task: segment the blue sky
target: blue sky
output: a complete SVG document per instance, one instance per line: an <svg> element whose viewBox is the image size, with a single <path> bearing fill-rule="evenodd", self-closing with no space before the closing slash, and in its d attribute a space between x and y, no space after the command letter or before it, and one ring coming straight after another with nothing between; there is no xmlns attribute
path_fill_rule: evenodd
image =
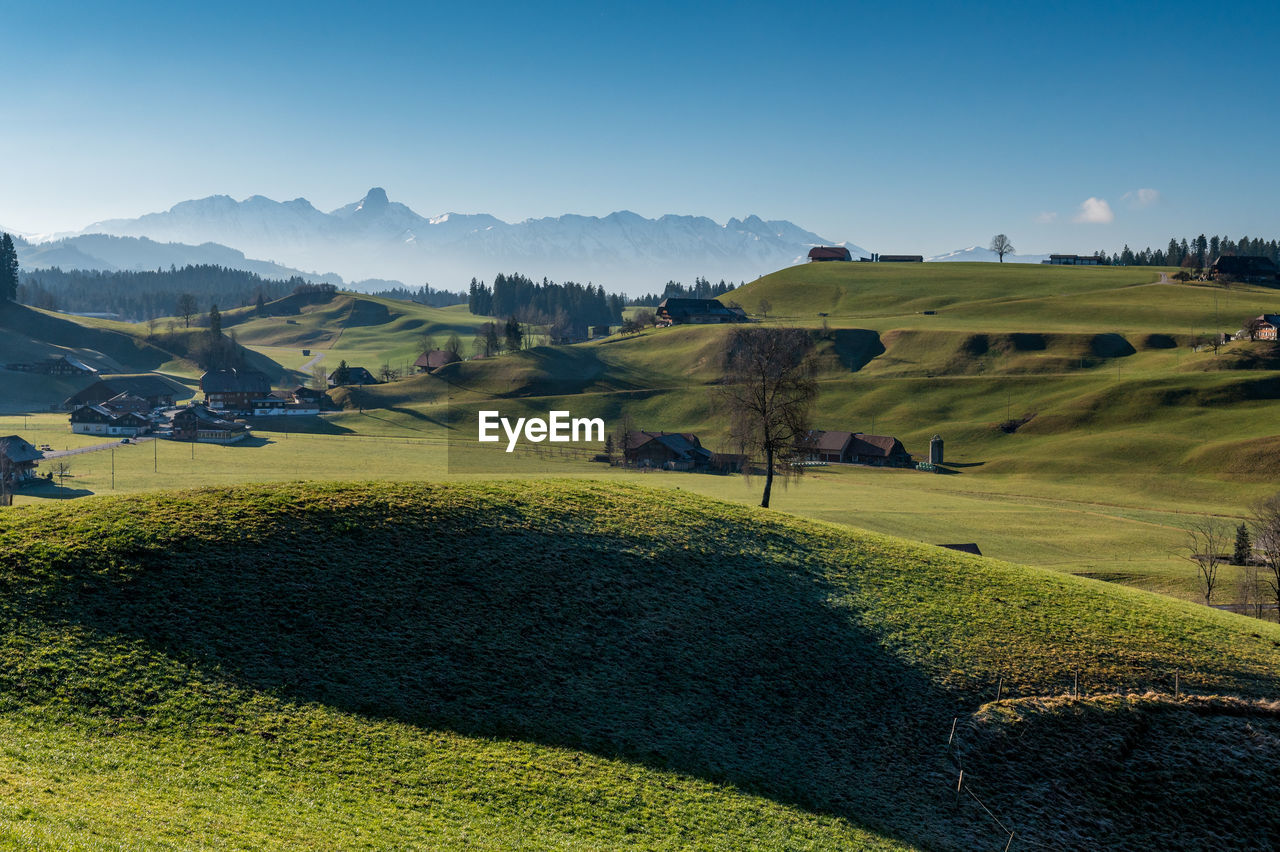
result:
<svg viewBox="0 0 1280 852"><path fill-rule="evenodd" d="M485 3L12 3L0 0L0 78L6 82L0 140L0 224L29 233L78 228L98 219L142 214L202 195L305 197L325 211L357 199L374 184L421 213L487 212L508 220L567 213L603 215L615 210L789 219L826 236L885 252L941 253L1007 233L1021 252L1078 251L1162 244L1174 233L1280 236L1280 115L1272 103L1280 72L1280 11L1270 4L867 4Z"/></svg>

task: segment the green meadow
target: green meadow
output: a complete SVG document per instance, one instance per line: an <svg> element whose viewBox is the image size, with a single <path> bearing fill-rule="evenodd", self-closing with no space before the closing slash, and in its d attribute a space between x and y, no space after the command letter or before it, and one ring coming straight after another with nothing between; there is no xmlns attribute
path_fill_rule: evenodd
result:
<svg viewBox="0 0 1280 852"><path fill-rule="evenodd" d="M1208 514L1238 524L1252 503L1277 491L1270 473L1280 454L1271 415L1280 392L1280 357L1271 343L1233 343L1217 352L1192 347L1204 332L1237 329L1245 317L1276 308L1275 290L1251 286L1175 282L1151 268L1070 268L1008 264L853 264L808 264L782 270L724 296L755 313L761 298L773 304L767 321L815 328L821 390L813 425L895 435L920 456L936 433L946 440L946 474L831 467L814 469L775 498L779 510L933 543L974 542L996 558L1092 576L1196 600L1195 569L1181 557L1188 521ZM367 478L403 480L505 476L600 478L637 481L750 504L761 484L738 477L628 472L585 460L590 454L550 454L532 458L457 449L474 434L476 409L493 406L512 416L542 416L553 408L643 428L695 432L712 449L732 452L714 388L724 327L675 327L563 347L541 346L373 387L338 389L331 394L342 409L312 421L258 423L253 444L234 447L147 445L115 452L116 492L243 482ZM308 365L402 366L455 332L467 343L480 322L461 306L440 309L349 294L326 300L286 299L261 316L248 308L227 312L225 323L283 386L307 379ZM143 327L83 320L101 346L120 357L166 345L181 351L186 331L148 336ZM110 492L111 455L77 455L66 490L43 487L19 501ZM50 414L40 421L0 418L0 432L28 432L37 443L68 446L65 418ZM122 369L161 367L187 382L198 373L174 350L116 361ZM48 334L67 342L70 320L33 312ZM31 386L33 377L3 373L4 388ZM68 390L58 386L25 410L37 411ZM1023 423L1012 435L998 427L1008 420Z"/></svg>
<svg viewBox="0 0 1280 852"><path fill-rule="evenodd" d="M1275 747L1280 627L1133 590L693 495L623 483L523 480L491 482L246 485L19 507L0 516L0 837L9 848L313 848L1002 849L1012 829L1016 848L1096 848L1113 842L1117 825L1134 847L1181 849L1247 845L1280 829L1280 813L1258 781L1280 771ZM1205 787L1250 809L1247 822L1232 809L1186 809L1184 797ZM1095 768L1124 764L1129 786ZM1143 783L1142 766L1161 766L1158 781Z"/></svg>

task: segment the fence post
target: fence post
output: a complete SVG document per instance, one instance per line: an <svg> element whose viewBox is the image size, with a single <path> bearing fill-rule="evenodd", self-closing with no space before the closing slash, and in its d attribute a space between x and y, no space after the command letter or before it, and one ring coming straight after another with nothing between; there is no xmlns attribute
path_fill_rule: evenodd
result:
<svg viewBox="0 0 1280 852"><path fill-rule="evenodd" d="M1074 673L1074 681L1073 690L1074 698L1078 700L1079 698L1079 669L1077 668Z"/></svg>
<svg viewBox="0 0 1280 852"><path fill-rule="evenodd" d="M999 675L996 700L997 703L1001 700L1003 684L1003 676Z"/></svg>
<svg viewBox="0 0 1280 852"><path fill-rule="evenodd" d="M1180 692L1179 671L1175 669L1175 699L1180 698Z"/></svg>
<svg viewBox="0 0 1280 852"><path fill-rule="evenodd" d="M956 795L955 806L958 807L963 784L963 779L964 771L961 769L959 776L956 789Z"/></svg>

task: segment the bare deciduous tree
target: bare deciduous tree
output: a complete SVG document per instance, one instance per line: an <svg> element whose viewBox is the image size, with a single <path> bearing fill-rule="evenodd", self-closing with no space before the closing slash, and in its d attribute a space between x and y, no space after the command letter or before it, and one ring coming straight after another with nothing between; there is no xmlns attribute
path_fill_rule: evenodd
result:
<svg viewBox="0 0 1280 852"><path fill-rule="evenodd" d="M989 249L998 254L1001 264L1003 261L1003 257L1014 252L1014 248L1008 237L1004 234L997 234L992 238Z"/></svg>
<svg viewBox="0 0 1280 852"><path fill-rule="evenodd" d="M794 465L797 444L805 438L809 429L809 414L817 392L811 337L806 330L785 328L737 328L726 337L723 355L722 393L729 416L732 437L745 451L760 453L764 457L766 480L761 506L768 508L775 474L786 475L800 472Z"/></svg>
<svg viewBox="0 0 1280 852"><path fill-rule="evenodd" d="M183 293L178 298L176 308L176 315L183 319L185 328L190 328L192 320L196 315L198 311L198 305L195 296L189 293Z"/></svg>
<svg viewBox="0 0 1280 852"><path fill-rule="evenodd" d="M1224 522L1211 518L1205 518L1188 526L1186 530L1187 535L1184 558L1196 565L1199 583L1206 605L1211 605L1214 593L1219 581L1219 570L1222 565L1230 562L1230 550L1234 540L1234 532Z"/></svg>
<svg viewBox="0 0 1280 852"><path fill-rule="evenodd" d="M767 318L772 309L772 304L768 299L762 298L758 304L758 312L763 318Z"/></svg>
<svg viewBox="0 0 1280 852"><path fill-rule="evenodd" d="M51 469L53 475L58 478L60 487L64 487L65 483L65 477L70 475L71 468L71 464L65 461L59 461L54 464Z"/></svg>
<svg viewBox="0 0 1280 852"><path fill-rule="evenodd" d="M1255 504L1253 512L1253 546L1262 563L1262 571L1273 600L1276 604L1280 618L1280 493Z"/></svg>

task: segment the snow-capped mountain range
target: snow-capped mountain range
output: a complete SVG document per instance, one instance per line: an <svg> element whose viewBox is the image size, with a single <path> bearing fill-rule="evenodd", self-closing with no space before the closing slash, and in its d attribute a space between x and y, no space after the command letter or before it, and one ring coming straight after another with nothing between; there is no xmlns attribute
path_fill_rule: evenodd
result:
<svg viewBox="0 0 1280 852"><path fill-rule="evenodd" d="M836 243L787 221L767 221L753 215L721 224L702 216L665 215L653 220L624 210L602 217L567 215L507 223L491 215L450 213L426 218L374 187L360 200L325 214L303 198L282 202L256 195L239 202L223 194L179 203L165 212L95 223L74 236L60 235L71 249L87 235L103 234L199 247L211 242L287 268L330 271L349 279L394 279L413 285L428 282L439 289L463 289L472 276L487 280L500 271L561 280L591 281L628 292L660 290L667 280L691 281L699 275L714 280L746 280L804 260L812 245L846 245L856 258L870 253L851 243Z"/></svg>
<svg viewBox="0 0 1280 852"><path fill-rule="evenodd" d="M926 262L1001 262L997 253L987 248L976 245L943 254L925 258ZM1007 253L1003 261L1005 263L1032 263L1037 264L1049 259L1047 254L1025 255Z"/></svg>

